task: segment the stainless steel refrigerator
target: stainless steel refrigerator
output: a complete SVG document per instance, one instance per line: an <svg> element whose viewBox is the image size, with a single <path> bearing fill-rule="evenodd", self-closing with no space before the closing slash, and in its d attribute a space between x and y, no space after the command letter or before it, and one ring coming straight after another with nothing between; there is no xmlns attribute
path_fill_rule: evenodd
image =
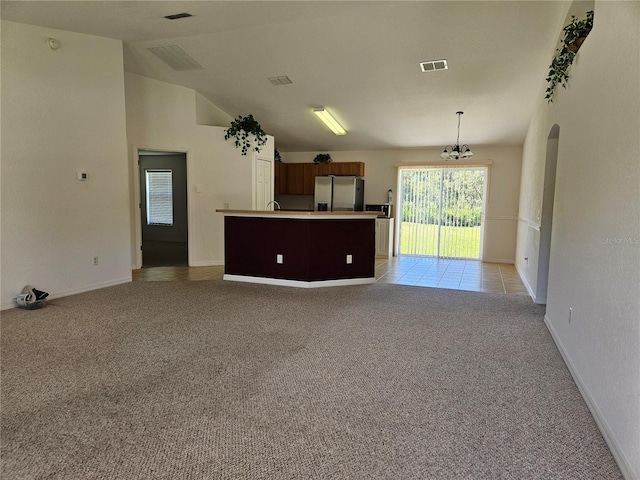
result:
<svg viewBox="0 0 640 480"><path fill-rule="evenodd" d="M364 180L362 177L348 176L317 176L315 179L314 202L314 209L317 211L363 211L364 207Z"/></svg>

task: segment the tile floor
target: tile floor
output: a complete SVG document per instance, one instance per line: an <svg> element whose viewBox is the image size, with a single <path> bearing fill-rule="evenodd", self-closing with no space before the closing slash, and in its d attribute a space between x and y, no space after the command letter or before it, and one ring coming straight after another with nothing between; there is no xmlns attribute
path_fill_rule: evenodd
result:
<svg viewBox="0 0 640 480"><path fill-rule="evenodd" d="M133 281L172 281L189 280L193 281L202 280L221 280L224 273L224 266L189 267L187 266L162 266L156 267L152 266L132 271Z"/></svg>
<svg viewBox="0 0 640 480"><path fill-rule="evenodd" d="M376 277L378 283L389 283L405 285L509 294L528 295L528 292L522 283L514 265L481 262L474 260L440 259L429 257L422 257L402 256L376 260Z"/></svg>
<svg viewBox="0 0 640 480"><path fill-rule="evenodd" d="M386 259L376 259L375 275L379 283L390 283L404 285L509 294L529 295L513 265L480 262L472 260L440 259L428 257L416 257L405 256ZM133 271L133 281L210 280L222 279L224 266L195 267L179 266L162 266L160 267L147 267Z"/></svg>

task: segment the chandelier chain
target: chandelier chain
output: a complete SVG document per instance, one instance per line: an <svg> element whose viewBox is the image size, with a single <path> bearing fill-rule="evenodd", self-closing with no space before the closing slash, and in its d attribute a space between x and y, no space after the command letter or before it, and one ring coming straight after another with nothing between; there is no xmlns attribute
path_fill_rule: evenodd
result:
<svg viewBox="0 0 640 480"><path fill-rule="evenodd" d="M440 157L447 160L449 159L453 159L457 160L461 158L467 159L473 157L473 154L469 145L460 145L460 135L461 115L465 112L461 111L455 112L458 116L458 122L457 137L456 142L454 146L448 145L445 147Z"/></svg>

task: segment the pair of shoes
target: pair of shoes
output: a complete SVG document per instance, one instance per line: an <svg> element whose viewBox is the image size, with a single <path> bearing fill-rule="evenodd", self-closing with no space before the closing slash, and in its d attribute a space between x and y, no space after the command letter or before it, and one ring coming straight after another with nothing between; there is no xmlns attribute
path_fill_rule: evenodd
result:
<svg viewBox="0 0 640 480"><path fill-rule="evenodd" d="M46 292L39 290L28 285L23 288L21 292L16 298L17 305L21 307L30 309L37 308L43 305L45 300L49 294Z"/></svg>
<svg viewBox="0 0 640 480"><path fill-rule="evenodd" d="M32 291L35 296L37 302L45 299L48 297L49 293L32 288Z"/></svg>

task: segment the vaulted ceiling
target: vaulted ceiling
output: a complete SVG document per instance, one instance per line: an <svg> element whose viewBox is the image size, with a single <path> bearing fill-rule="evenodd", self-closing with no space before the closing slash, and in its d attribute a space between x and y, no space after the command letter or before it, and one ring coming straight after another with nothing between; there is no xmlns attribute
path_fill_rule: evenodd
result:
<svg viewBox="0 0 640 480"><path fill-rule="evenodd" d="M231 116L252 114L275 139L280 151L317 151L439 147L455 142L459 109L465 112L461 119L461 141L474 145L521 145L536 102L544 96L545 76L569 5L565 2L543 1L199 1L2 1L2 19L123 40L126 71L195 89ZM148 47L178 45L204 68L177 72L149 51ZM314 106L325 106L349 132L346 136L335 136L311 113ZM447 59L449 69L424 74L418 65L422 61ZM268 78L288 75L292 84L274 86ZM163 16L186 12L193 17L167 21Z"/></svg>

